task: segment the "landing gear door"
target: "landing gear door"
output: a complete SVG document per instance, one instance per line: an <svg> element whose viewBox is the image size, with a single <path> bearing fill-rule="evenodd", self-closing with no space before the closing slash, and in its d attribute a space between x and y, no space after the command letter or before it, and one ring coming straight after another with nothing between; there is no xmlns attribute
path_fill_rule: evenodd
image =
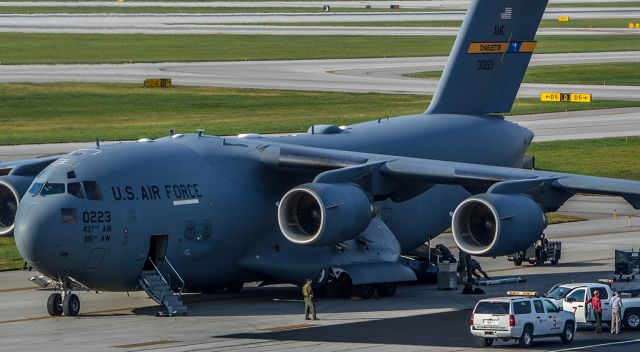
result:
<svg viewBox="0 0 640 352"><path fill-rule="evenodd" d="M573 312L576 318L577 323L587 323L587 314L586 293L586 288L577 288L567 295L563 302L564 310Z"/></svg>

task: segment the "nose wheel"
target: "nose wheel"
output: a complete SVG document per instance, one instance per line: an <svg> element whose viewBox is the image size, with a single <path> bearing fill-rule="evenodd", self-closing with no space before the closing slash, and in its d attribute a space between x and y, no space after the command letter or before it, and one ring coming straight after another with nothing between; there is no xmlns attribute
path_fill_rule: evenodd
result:
<svg viewBox="0 0 640 352"><path fill-rule="evenodd" d="M48 297L47 304L47 310L50 316L60 316L63 314L66 316L78 316L80 309L80 299L76 294L70 293L65 294L64 296L60 293L53 293Z"/></svg>
<svg viewBox="0 0 640 352"><path fill-rule="evenodd" d="M66 316L77 316L80 311L80 300L78 296L72 293L71 286L69 283L60 279L56 283L61 292L52 293L47 300L47 311L50 316L60 316L63 314Z"/></svg>
<svg viewBox="0 0 640 352"><path fill-rule="evenodd" d="M62 304L62 295L59 293L53 293L48 297L47 304L47 310L50 316L58 316L62 315L63 311Z"/></svg>

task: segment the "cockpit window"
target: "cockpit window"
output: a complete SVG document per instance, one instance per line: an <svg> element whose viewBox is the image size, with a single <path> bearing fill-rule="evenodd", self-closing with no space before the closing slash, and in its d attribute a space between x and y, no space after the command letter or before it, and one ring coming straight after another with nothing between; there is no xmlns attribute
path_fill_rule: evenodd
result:
<svg viewBox="0 0 640 352"><path fill-rule="evenodd" d="M30 190L29 191L30 194L34 195L38 195L42 189L43 183L39 183L34 183Z"/></svg>
<svg viewBox="0 0 640 352"><path fill-rule="evenodd" d="M81 184L78 182L73 182L68 184L67 191L70 194L79 198L84 199L84 193Z"/></svg>
<svg viewBox="0 0 640 352"><path fill-rule="evenodd" d="M87 198L87 199L92 200L102 200L102 194L97 182L93 181L84 181L83 183Z"/></svg>
<svg viewBox="0 0 640 352"><path fill-rule="evenodd" d="M45 183L40 194L44 196L49 195L64 193L65 191L65 184L63 183Z"/></svg>

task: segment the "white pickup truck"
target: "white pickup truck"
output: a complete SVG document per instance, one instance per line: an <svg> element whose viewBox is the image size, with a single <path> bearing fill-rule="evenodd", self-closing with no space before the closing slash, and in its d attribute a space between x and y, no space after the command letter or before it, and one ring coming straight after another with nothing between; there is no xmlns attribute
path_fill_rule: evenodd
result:
<svg viewBox="0 0 640 352"><path fill-rule="evenodd" d="M594 291L599 291L603 309L602 322L611 322L612 312L610 301L614 293L609 285L600 283L573 283L571 284L563 284L557 285L551 288L545 297L564 310L574 312L577 324L595 323L595 318L589 304L585 303L590 300ZM622 300L623 308L621 313L623 325L628 329L636 330L640 329L640 298L625 298L623 293Z"/></svg>

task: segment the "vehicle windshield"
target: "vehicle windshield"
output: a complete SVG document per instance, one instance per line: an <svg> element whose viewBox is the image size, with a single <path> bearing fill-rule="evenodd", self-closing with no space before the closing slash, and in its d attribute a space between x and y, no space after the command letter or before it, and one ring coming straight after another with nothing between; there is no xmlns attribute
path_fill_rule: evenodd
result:
<svg viewBox="0 0 640 352"><path fill-rule="evenodd" d="M561 286L559 286L554 288L547 293L546 297L553 299L557 299L556 300L564 298L571 290L570 288Z"/></svg>
<svg viewBox="0 0 640 352"><path fill-rule="evenodd" d="M510 306L508 302L496 302L482 301L484 302L479 302L474 312L476 314L509 314L509 306Z"/></svg>

